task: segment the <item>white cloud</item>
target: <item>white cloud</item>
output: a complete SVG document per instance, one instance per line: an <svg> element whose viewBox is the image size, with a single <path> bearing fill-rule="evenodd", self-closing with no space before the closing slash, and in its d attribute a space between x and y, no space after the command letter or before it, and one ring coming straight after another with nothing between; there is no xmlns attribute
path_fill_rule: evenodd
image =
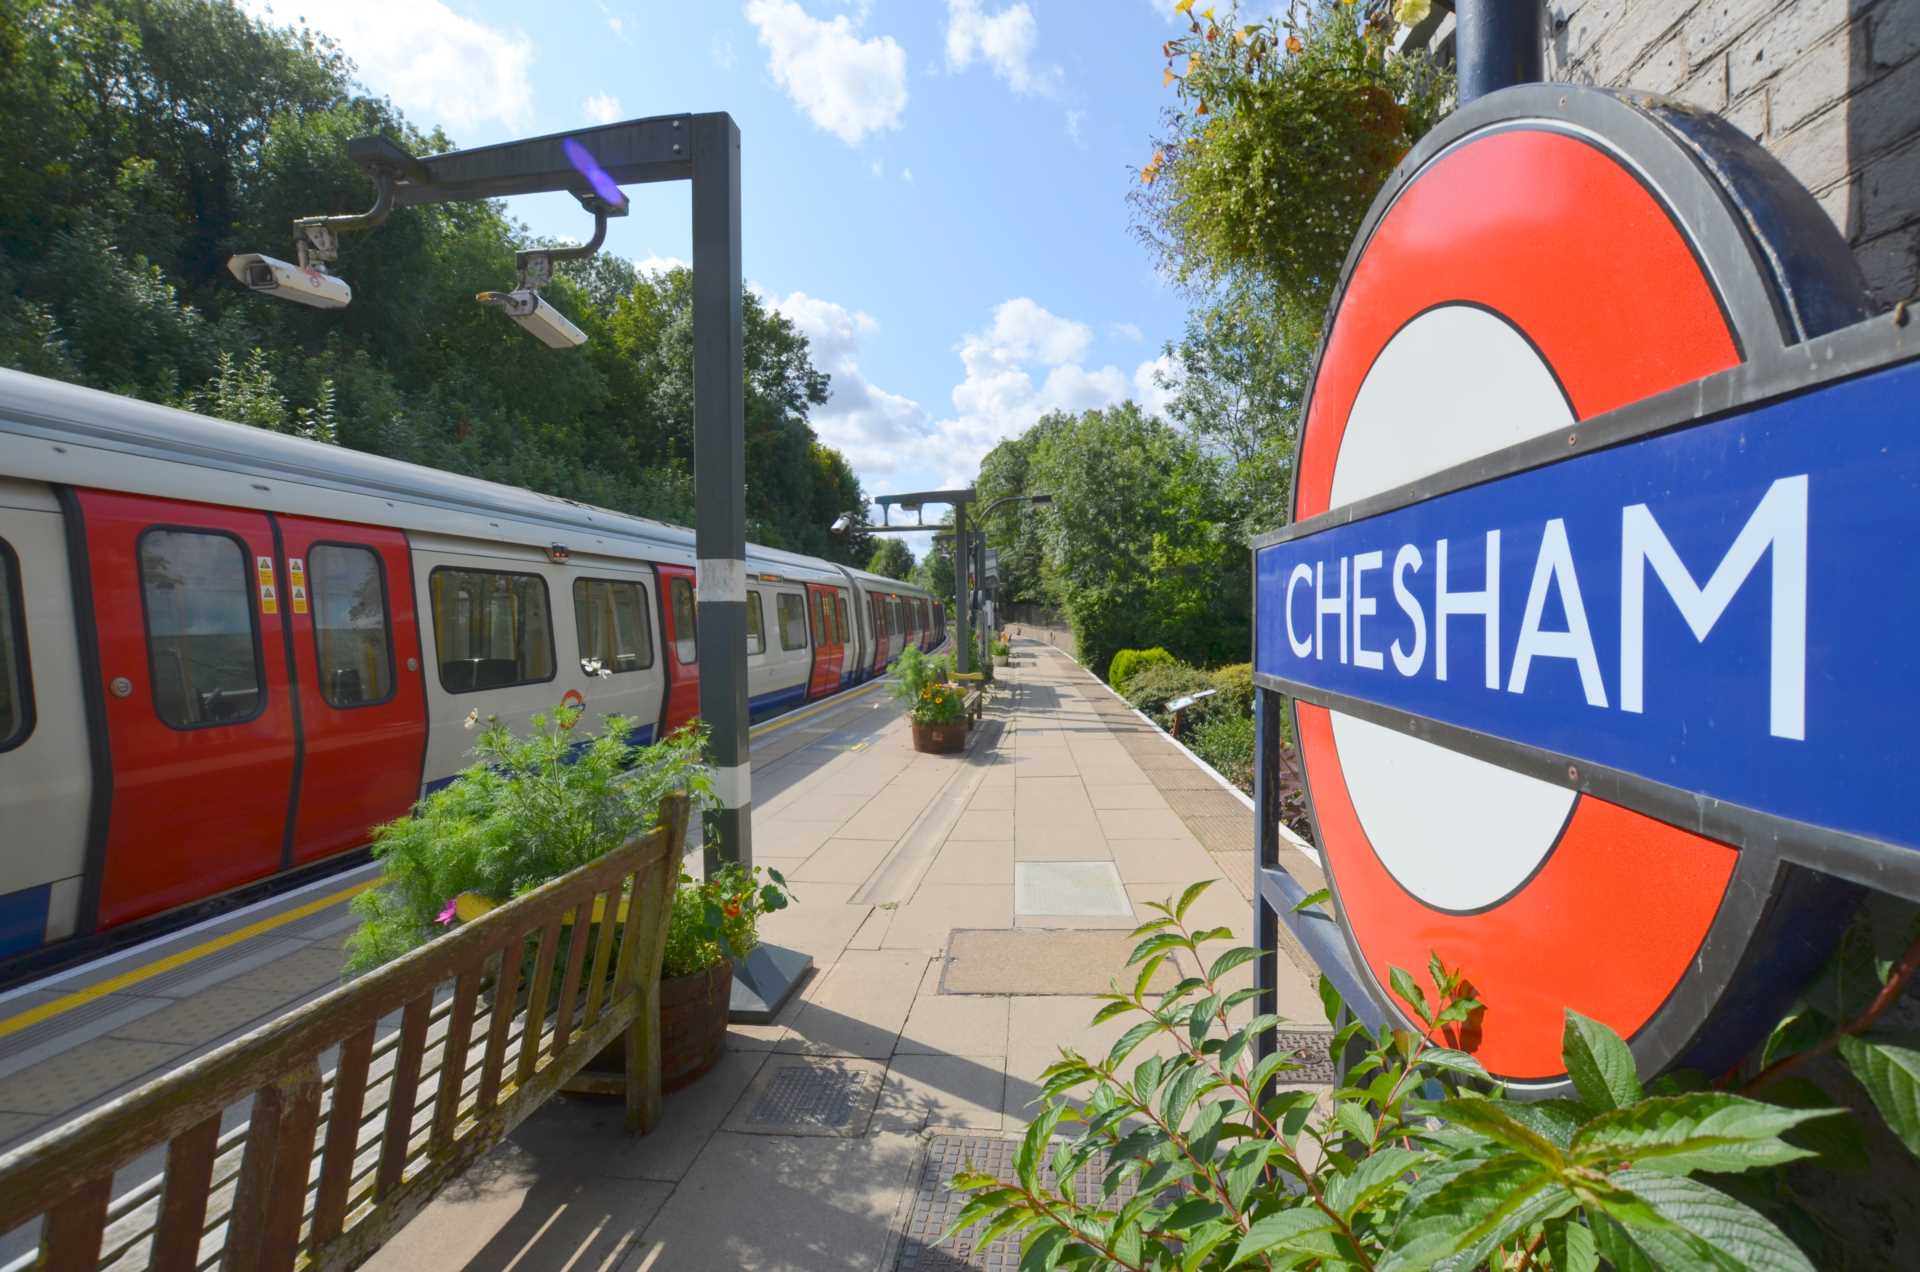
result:
<svg viewBox="0 0 1920 1272"><path fill-rule="evenodd" d="M903 168L900 173L900 177L903 182L909 184L914 184L914 175L911 168Z"/></svg>
<svg viewBox="0 0 1920 1272"><path fill-rule="evenodd" d="M986 332L967 336L961 345L962 362L969 366L1005 366L1034 359L1051 366L1076 360L1092 342L1092 331L1083 323L1056 316L1031 299L1023 297L1006 301L995 308L992 325Z"/></svg>
<svg viewBox="0 0 1920 1272"><path fill-rule="evenodd" d="M883 160L879 158L874 158L869 165L869 170L872 176L876 178L880 178L884 177L885 169L885 165Z"/></svg>
<svg viewBox="0 0 1920 1272"><path fill-rule="evenodd" d="M598 7L610 31L621 43L629 43L629 38L626 29L625 18L617 13L603 0L598 0Z"/></svg>
<svg viewBox="0 0 1920 1272"><path fill-rule="evenodd" d="M360 79L372 91L389 97L423 126L443 125L456 130L491 122L522 129L532 121L532 91L530 73L535 44L523 31L498 28L458 14L439 0L334 0L319 9L314 28L335 38L357 65ZM244 0L243 7L251 14L277 24L285 21L263 0Z"/></svg>
<svg viewBox="0 0 1920 1272"><path fill-rule="evenodd" d="M869 133L898 128L908 100L905 53L898 43L886 35L863 39L857 34L858 22L843 14L826 21L812 17L795 0L748 0L745 11L769 54L769 68L776 81L817 126L851 145L858 145Z"/></svg>
<svg viewBox="0 0 1920 1272"><path fill-rule="evenodd" d="M1108 325L1109 335L1135 343L1141 342L1144 338L1144 333L1138 325L1130 322L1113 322Z"/></svg>
<svg viewBox="0 0 1920 1272"><path fill-rule="evenodd" d="M768 303L808 338L812 363L831 376L830 400L810 414L813 427L825 443L841 451L864 480L891 473L900 459L911 453L927 434L927 413L917 402L869 383L859 369L860 339L878 329L870 315L797 291L783 299L769 298Z"/></svg>
<svg viewBox="0 0 1920 1272"><path fill-rule="evenodd" d="M582 110L586 117L598 124L610 124L623 118L619 99L609 94L597 94L587 97L582 104Z"/></svg>
<svg viewBox="0 0 1920 1272"><path fill-rule="evenodd" d="M1036 18L1026 3L1012 3L991 16L982 11L979 0L948 0L948 23L946 33L947 66L956 71L965 70L978 60L984 63L1017 94L1053 91L1062 75L1057 65L1037 70L1032 62L1038 35Z"/></svg>
<svg viewBox="0 0 1920 1272"><path fill-rule="evenodd" d="M689 268L689 262L673 256L650 255L644 258L638 258L632 261L636 268L645 274L658 274L668 272L674 269Z"/></svg>
<svg viewBox="0 0 1920 1272"><path fill-rule="evenodd" d="M1065 128L1069 138L1077 147L1083 145L1081 129L1086 116L1086 111L1082 109L1068 109L1065 114Z"/></svg>
<svg viewBox="0 0 1920 1272"><path fill-rule="evenodd" d="M724 71L732 70L736 61L736 50L730 34L723 32L713 36L710 47L711 59L717 68Z"/></svg>
<svg viewBox="0 0 1920 1272"><path fill-rule="evenodd" d="M1140 363L1133 375L1135 398L1144 408L1155 414L1164 416L1168 404L1175 394L1180 373L1179 365L1171 355L1163 354L1157 358ZM1161 385L1162 378L1171 382L1168 386Z"/></svg>

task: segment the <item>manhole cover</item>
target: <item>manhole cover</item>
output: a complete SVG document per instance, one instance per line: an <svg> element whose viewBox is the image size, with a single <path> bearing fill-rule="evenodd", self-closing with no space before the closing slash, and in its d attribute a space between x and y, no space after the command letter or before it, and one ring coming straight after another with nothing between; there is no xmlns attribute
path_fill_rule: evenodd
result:
<svg viewBox="0 0 1920 1272"><path fill-rule="evenodd" d="M864 1134L878 1098L885 1066L869 1060L803 1057L774 1057L767 1062L736 1106L727 1128L735 1132L783 1135L816 1135L854 1137Z"/></svg>
<svg viewBox="0 0 1920 1272"><path fill-rule="evenodd" d="M1022 862L1015 863L1015 912L1017 916L1130 917L1133 913L1116 867L1112 861L1076 861Z"/></svg>

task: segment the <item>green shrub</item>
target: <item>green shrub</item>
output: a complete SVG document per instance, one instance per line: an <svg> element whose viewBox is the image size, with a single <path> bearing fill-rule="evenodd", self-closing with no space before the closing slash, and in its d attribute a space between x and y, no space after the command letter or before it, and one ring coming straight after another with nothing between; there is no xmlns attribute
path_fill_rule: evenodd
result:
<svg viewBox="0 0 1920 1272"><path fill-rule="evenodd" d="M1085 1056L1069 1051L1042 1074L1041 1110L1014 1155L1012 1179L963 1170L952 1185L971 1196L948 1235L982 1224L974 1248L1013 1232L1024 1268L1078 1268L1555 1269L1735 1269L1812 1272L1813 1262L1768 1216L1780 1167L1858 1129L1818 1091L1800 1108L1662 1079L1648 1096L1627 1045L1605 1025L1567 1010L1562 1050L1576 1094L1533 1104L1511 1098L1459 1044L1483 1014L1459 972L1430 959L1425 986L1397 967L1390 978L1421 1031L1346 1023L1339 995L1321 978L1332 1056L1355 1060L1332 1093L1286 1088L1299 1063L1285 1050L1261 1060L1256 1043L1278 1025L1275 1015L1250 1016L1259 989L1222 984L1229 972L1260 957L1252 948L1201 954L1225 929L1201 934L1184 921L1202 882L1135 931L1139 977L1131 992L1110 993L1093 1020L1131 1023L1110 1049ZM1161 994L1147 990L1155 969L1171 959L1207 971ZM1101 1150L1109 1155L1103 1178L1077 1179ZM1071 1122L1085 1124L1077 1137L1053 1139Z"/></svg>
<svg viewBox="0 0 1920 1272"><path fill-rule="evenodd" d="M1194 753L1242 790L1251 794L1253 789L1255 753L1255 728L1252 716L1213 711L1203 716L1196 727L1191 728L1181 739Z"/></svg>
<svg viewBox="0 0 1920 1272"><path fill-rule="evenodd" d="M1207 702L1210 713L1229 713L1251 718L1254 688L1251 662L1228 665L1215 669L1211 674L1214 688L1219 690L1218 694Z"/></svg>
<svg viewBox="0 0 1920 1272"><path fill-rule="evenodd" d="M1178 663L1173 655L1162 646L1145 649L1123 649L1115 653L1109 665L1108 683L1125 695L1127 682L1135 675L1149 667Z"/></svg>
<svg viewBox="0 0 1920 1272"><path fill-rule="evenodd" d="M1163 715L1167 701L1213 687L1212 679L1207 672L1181 663L1170 661L1166 663L1157 663L1135 673L1127 682L1123 695L1130 704L1149 715L1157 718Z"/></svg>
<svg viewBox="0 0 1920 1272"><path fill-rule="evenodd" d="M348 971L359 972L383 964L431 940L453 924L452 901L464 892L502 903L583 865L652 827L660 800L674 790L687 789L699 805L711 797L710 778L704 766L704 726L690 726L649 747L636 747L627 741L633 723L620 716L606 716L601 735L589 739L571 732L580 712L562 706L549 715L533 716L531 736L518 738L502 724L490 722L475 742L476 762L445 787L421 800L409 815L375 829L372 850L383 866L382 884L355 897L353 908L363 921L348 944Z"/></svg>

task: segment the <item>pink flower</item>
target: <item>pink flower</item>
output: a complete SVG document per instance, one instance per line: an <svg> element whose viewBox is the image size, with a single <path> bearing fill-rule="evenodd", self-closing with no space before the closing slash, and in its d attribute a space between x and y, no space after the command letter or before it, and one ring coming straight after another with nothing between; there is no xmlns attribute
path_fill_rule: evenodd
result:
<svg viewBox="0 0 1920 1272"><path fill-rule="evenodd" d="M457 897L448 901L436 921L441 926L451 925L457 917Z"/></svg>

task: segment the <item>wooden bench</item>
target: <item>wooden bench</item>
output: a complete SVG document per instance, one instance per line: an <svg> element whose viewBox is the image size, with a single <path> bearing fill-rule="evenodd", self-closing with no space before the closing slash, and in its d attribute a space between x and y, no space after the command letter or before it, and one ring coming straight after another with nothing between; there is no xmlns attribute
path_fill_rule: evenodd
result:
<svg viewBox="0 0 1920 1272"><path fill-rule="evenodd" d="M982 672L955 673L952 677L953 681L965 691L965 715L971 725L981 720L987 698L986 675Z"/></svg>
<svg viewBox="0 0 1920 1272"><path fill-rule="evenodd" d="M627 1130L649 1131L661 1113L658 996L667 920L690 812L684 794L663 800L657 829L517 899L0 1159L0 1233L40 1220L38 1267L66 1271L114 1265L193 1270L210 1259L231 1272L351 1268L361 1263L613 1040L624 1035ZM114 1198L114 1172L163 1145L166 1164L157 1178ZM223 1132L223 1114L251 1098L250 1116ZM574 915L622 915L624 919L573 927Z"/></svg>

